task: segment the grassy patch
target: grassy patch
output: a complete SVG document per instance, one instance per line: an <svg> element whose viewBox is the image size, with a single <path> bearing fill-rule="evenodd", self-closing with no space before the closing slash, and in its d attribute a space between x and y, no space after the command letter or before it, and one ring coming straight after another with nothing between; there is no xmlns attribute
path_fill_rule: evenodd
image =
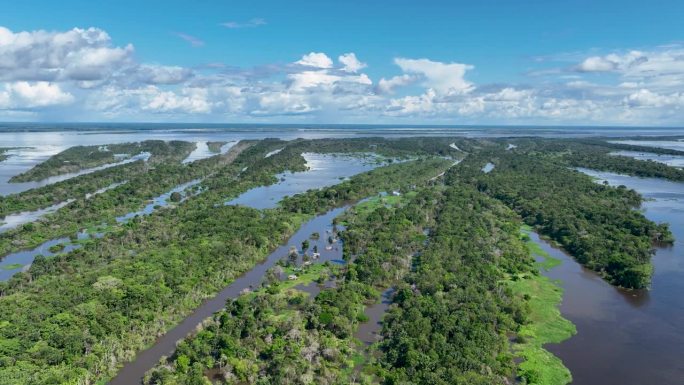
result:
<svg viewBox="0 0 684 385"><path fill-rule="evenodd" d="M528 275L523 279L509 282L514 294L527 299L527 303L530 309L529 322L521 328L518 334L518 340L513 346L514 353L525 360L519 366L519 375L525 379L528 384L551 385L561 385L570 383L572 379L571 373L563 364L561 360L543 348L545 343L560 343L576 333L575 325L561 316L558 307L562 299L562 289L548 278L541 275ZM537 244L527 237L525 241L530 253L535 256L545 258L538 265L540 269L549 269L558 265L560 261L551 257ZM526 229L522 229L522 233L526 233Z"/></svg>
<svg viewBox="0 0 684 385"><path fill-rule="evenodd" d="M405 194L399 195L388 195L382 196L378 195L358 204L353 208L358 215L363 216L370 214L381 206L390 207L397 207L401 205L411 198L416 196L416 191L410 191Z"/></svg>
<svg viewBox="0 0 684 385"><path fill-rule="evenodd" d="M22 267L23 267L23 265L19 263L13 263L15 264L10 264L2 266L2 269L5 270L13 270L18 269Z"/></svg>

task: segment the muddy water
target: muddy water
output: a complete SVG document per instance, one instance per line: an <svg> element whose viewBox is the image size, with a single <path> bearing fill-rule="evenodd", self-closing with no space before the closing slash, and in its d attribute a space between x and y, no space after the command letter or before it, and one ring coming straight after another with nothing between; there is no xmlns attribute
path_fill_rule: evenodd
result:
<svg viewBox="0 0 684 385"><path fill-rule="evenodd" d="M212 298L207 300L179 324L157 340L151 347L139 353L133 361L124 365L115 378L110 381L109 385L132 385L139 384L145 373L156 365L162 357L171 355L174 351L177 342L192 333L201 322L223 308L226 300L237 297L246 289L259 287L267 270L275 265L280 259L287 259L290 247L301 245L303 241L309 239L312 233L319 232L322 242L326 230L330 229L332 220L343 212L346 208L337 208L315 218L306 223L291 237L284 243L270 254L265 260L238 278ZM321 256L320 260L341 260L342 252L341 246L327 250L320 250Z"/></svg>
<svg viewBox="0 0 684 385"><path fill-rule="evenodd" d="M593 272L583 268L567 255L541 241L541 246L553 256L562 260L563 264L545 274L551 278L561 280L565 291L561 309L562 314L577 326L578 334L560 344L547 345L547 349L562 359L573 375L574 384L591 385L642 385L649 384L672 385L684 383L684 184L655 179L644 179L608 173L582 170L614 185L625 185L638 191L648 199L643 206L645 215L654 222L668 222L677 241L673 247L658 248L653 259L654 273L651 290L633 291L624 291L611 286Z"/></svg>
<svg viewBox="0 0 684 385"><path fill-rule="evenodd" d="M389 288L383 292L379 302L366 307L364 314L368 317L368 321L361 323L354 335L354 336L366 345L370 345L378 341L380 337L379 333L380 333L382 326L382 320L392 302L392 296L394 292L394 288Z"/></svg>

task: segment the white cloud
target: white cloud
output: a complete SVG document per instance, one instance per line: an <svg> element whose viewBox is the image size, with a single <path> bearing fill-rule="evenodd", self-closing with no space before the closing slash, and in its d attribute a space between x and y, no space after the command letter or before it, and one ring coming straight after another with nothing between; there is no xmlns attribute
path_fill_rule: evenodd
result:
<svg viewBox="0 0 684 385"><path fill-rule="evenodd" d="M211 104L208 100L208 91L204 89L192 88L187 88L182 90L180 94L175 92L167 91L158 91L147 104L142 107L145 110L150 110L156 112L161 112L188 113L193 114L210 112L211 108Z"/></svg>
<svg viewBox="0 0 684 385"><path fill-rule="evenodd" d="M133 46L129 44L124 47L112 47L109 35L102 30L96 28L82 29L77 28L64 32L48 32L44 31L22 32L15 33L4 27L0 27L0 80L11 81L30 81L95 80L105 78L122 66L132 60Z"/></svg>
<svg viewBox="0 0 684 385"><path fill-rule="evenodd" d="M618 63L612 60L607 57L602 57L594 56L586 59L578 65L577 69L582 72L606 72L616 70L618 66Z"/></svg>
<svg viewBox="0 0 684 385"><path fill-rule="evenodd" d="M135 71L138 80L147 84L179 84L189 79L194 75L192 70L186 68L174 66L144 65L140 65Z"/></svg>
<svg viewBox="0 0 684 385"><path fill-rule="evenodd" d="M637 107L677 107L681 108L684 107L684 93L680 92L667 95L658 94L646 89L642 89L633 93L626 97L624 101L628 106Z"/></svg>
<svg viewBox="0 0 684 385"><path fill-rule="evenodd" d="M333 60L324 53L312 52L303 56L300 60L294 63L302 66L309 67L325 69L332 68L333 66Z"/></svg>
<svg viewBox="0 0 684 385"><path fill-rule="evenodd" d="M4 85L4 92L0 92L0 109L26 109L62 105L72 103L74 98L71 94L62 90L59 85L47 82L36 82L32 83L23 81L10 83Z"/></svg>
<svg viewBox="0 0 684 385"><path fill-rule="evenodd" d="M419 75L423 77L423 83L425 87L431 88L441 94L460 93L467 92L473 89L473 85L464 79L465 71L475 68L473 66L459 63L445 63L433 61L426 59L416 59L396 58L395 63L406 73Z"/></svg>
<svg viewBox="0 0 684 385"><path fill-rule="evenodd" d="M367 65L357 59L355 53L347 53L338 57L338 61L343 65L342 70L346 72L356 73L360 70L367 67Z"/></svg>
<svg viewBox="0 0 684 385"><path fill-rule="evenodd" d="M393 93L395 88L408 85L415 82L420 79L415 75L404 74L402 75L395 76L389 79L381 78L378 84L377 88L377 92L383 94L388 94Z"/></svg>
<svg viewBox="0 0 684 385"><path fill-rule="evenodd" d="M633 83L638 81L645 82L658 87L680 87L684 85L684 48L676 46L672 46L649 51L639 51L635 50L620 54L614 53L603 56L593 56L586 59L576 66L576 70L580 72L612 72L618 74L628 82Z"/></svg>
<svg viewBox="0 0 684 385"><path fill-rule="evenodd" d="M684 115L684 47L674 46L572 58L574 65L531 78L527 84L475 84L465 78L472 65L454 62L401 58L393 59L402 72L378 77L377 83L362 71L367 66L352 52L339 55L335 61L325 52L311 52L287 64L268 64L251 68L241 68L222 63L191 68L135 61L132 45L115 46L106 32L96 28L52 32L40 31L16 33L0 26L0 118L22 117L36 119L63 115L75 120L105 118L128 120L160 119L159 116L171 116L175 119L218 121L229 119L235 121L294 119L298 121L413 122L461 122L521 124L531 123L572 124L683 124Z"/></svg>

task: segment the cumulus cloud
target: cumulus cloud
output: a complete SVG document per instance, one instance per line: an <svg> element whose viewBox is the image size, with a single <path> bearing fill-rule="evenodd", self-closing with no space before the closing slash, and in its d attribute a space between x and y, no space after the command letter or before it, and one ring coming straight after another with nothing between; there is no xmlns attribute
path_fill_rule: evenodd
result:
<svg viewBox="0 0 684 385"><path fill-rule="evenodd" d="M108 76L122 66L131 61L134 48L130 44L123 47L113 47L109 36L105 31L95 28L82 29L77 28L64 32L51 32L43 31L21 32L15 33L4 27L0 27L0 80L7 81L58 81L67 80L86 81L99 80Z"/></svg>
<svg viewBox="0 0 684 385"><path fill-rule="evenodd" d="M324 53L312 52L305 55L299 60L294 63L296 64L307 67L319 68L326 69L333 67L333 60Z"/></svg>
<svg viewBox="0 0 684 385"><path fill-rule="evenodd" d="M192 70L186 68L175 66L143 65L141 65L135 69L134 73L138 81L148 84L158 84L156 85L164 84L168 85L175 84L179 84L188 80L195 75Z"/></svg>
<svg viewBox="0 0 684 385"><path fill-rule="evenodd" d="M379 75L377 83L362 70L368 66L352 51L333 57L328 53L314 51L283 64L271 63L249 68L234 67L227 63L216 63L191 68L135 61L133 45L116 46L105 31L95 28L51 32L47 31L15 32L0 26L0 116L33 118L56 111L73 119L103 117L122 120L157 119L162 116L178 119L217 121L226 119L248 121L255 118L275 121L293 116L299 120L375 122L394 121L443 122L589 124L683 124L684 114L684 47L673 46L598 55L574 56L570 65L527 79L529 83L476 84L466 79L473 65L457 62L442 62L424 58L394 58L399 73Z"/></svg>
<svg viewBox="0 0 684 385"><path fill-rule="evenodd" d="M10 109L15 108L19 109L54 106L68 104L73 102L74 98L71 94L62 90L59 85L47 82L30 82L21 81L17 82L5 84L4 91L0 91L0 109Z"/></svg>
<svg viewBox="0 0 684 385"><path fill-rule="evenodd" d="M443 94L468 92L473 89L473 84L465 80L464 77L466 71L475 68L471 65L456 63L445 63L434 61L427 59L418 59L396 58L394 62L406 73L421 76L422 80L424 86L433 89L437 92Z"/></svg>
<svg viewBox="0 0 684 385"><path fill-rule="evenodd" d="M653 92L647 89L642 89L633 93L632 93L625 98L624 101L628 106L637 107L667 107L684 108L684 93L680 92L664 95Z"/></svg>
<svg viewBox="0 0 684 385"><path fill-rule="evenodd" d="M367 67L366 64L357 59L355 53L346 53L338 57L338 61L343 65L342 71L348 72L355 73L362 69Z"/></svg>
<svg viewBox="0 0 684 385"><path fill-rule="evenodd" d="M574 68L579 72L612 72L621 76L628 82L642 81L649 82L661 87L674 86L678 87L684 85L684 48L676 46L669 46L650 51L640 51L634 50L624 53L614 53L603 56L593 56L585 59Z"/></svg>
<svg viewBox="0 0 684 385"><path fill-rule="evenodd" d="M383 94L390 94L394 92L395 88L405 86L411 84L415 82L420 79L415 75L404 74L402 75L395 76L389 79L381 78L378 83L376 90L376 92Z"/></svg>

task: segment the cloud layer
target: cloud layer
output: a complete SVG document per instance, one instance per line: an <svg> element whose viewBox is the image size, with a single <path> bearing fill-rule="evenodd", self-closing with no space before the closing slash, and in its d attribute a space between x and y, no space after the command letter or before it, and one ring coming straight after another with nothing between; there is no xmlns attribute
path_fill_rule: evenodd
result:
<svg viewBox="0 0 684 385"><path fill-rule="evenodd" d="M334 56L321 52L304 53L284 64L271 64L250 68L236 68L224 63L188 68L137 62L133 45L115 46L107 32L97 28L48 31L14 32L0 26L0 117L10 118L22 114L30 119L48 118L56 111L67 111L71 119L239 121L386 122L541 124L606 124L675 125L684 123L684 48L674 45L642 50L586 55L562 67L542 69L525 84L476 84L469 76L476 66L467 63L434 61L428 58L387 58L394 63L394 71L374 79L364 71L370 66L351 51ZM266 23L260 18L245 23L229 22L223 25L228 28L255 27ZM196 47L205 43L189 35L175 34Z"/></svg>

